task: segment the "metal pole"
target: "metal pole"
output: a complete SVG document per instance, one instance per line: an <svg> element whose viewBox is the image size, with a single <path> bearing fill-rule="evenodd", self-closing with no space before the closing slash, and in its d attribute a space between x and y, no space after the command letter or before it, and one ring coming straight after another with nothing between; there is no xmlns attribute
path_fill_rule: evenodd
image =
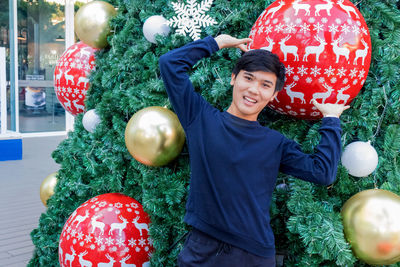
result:
<svg viewBox="0 0 400 267"><path fill-rule="evenodd" d="M0 47L0 105L1 109L0 111L1 115L1 119L0 120L1 124L0 135L4 135L6 133L7 129L7 98L6 93L7 95L6 84L6 52L5 47Z"/></svg>
<svg viewBox="0 0 400 267"><path fill-rule="evenodd" d="M18 48L17 37L18 33L17 22L17 0L9 0L10 28L10 87L10 107L11 123L10 127L12 131L19 132L19 125L18 92Z"/></svg>
<svg viewBox="0 0 400 267"><path fill-rule="evenodd" d="M65 45L66 49L75 43L74 26L74 6L75 0L65 0L65 24L66 28L65 37L66 35L65 41ZM73 131L74 127L73 128L74 122L74 116L73 116L67 112L66 113L66 131Z"/></svg>
<svg viewBox="0 0 400 267"><path fill-rule="evenodd" d="M40 34L39 29L39 25L38 23L34 23L34 73L32 74L37 75L39 74L40 66L40 42L39 38Z"/></svg>

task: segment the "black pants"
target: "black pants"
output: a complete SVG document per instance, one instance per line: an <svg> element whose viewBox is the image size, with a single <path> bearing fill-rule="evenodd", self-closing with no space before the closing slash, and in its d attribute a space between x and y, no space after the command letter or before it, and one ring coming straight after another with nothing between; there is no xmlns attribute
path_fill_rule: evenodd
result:
<svg viewBox="0 0 400 267"><path fill-rule="evenodd" d="M178 258L178 266L181 267L245 267L275 267L275 257L269 258L261 257L250 253L242 249L233 246L218 240L194 228L189 234L185 242L184 247Z"/></svg>

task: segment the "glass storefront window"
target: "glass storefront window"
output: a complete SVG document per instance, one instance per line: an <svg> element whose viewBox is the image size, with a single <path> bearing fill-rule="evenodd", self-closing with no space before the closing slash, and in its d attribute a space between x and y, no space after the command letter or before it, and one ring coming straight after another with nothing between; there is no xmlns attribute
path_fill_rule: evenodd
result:
<svg viewBox="0 0 400 267"><path fill-rule="evenodd" d="M8 1L0 1L0 47L4 47L6 52L6 81L9 81L10 77L9 78L10 60L10 54L9 31L9 6ZM9 86L8 86L6 94L6 103L0 103L0 118L1 116L1 106L7 104L7 108L6 110L7 114L9 113L10 101L10 99ZM4 64L4 62L0 62L0 64ZM2 122L0 120L0 126ZM8 121L7 125L10 125Z"/></svg>
<svg viewBox="0 0 400 267"><path fill-rule="evenodd" d="M75 39L73 32L73 9L77 12L78 8L91 0L0 0L0 47L4 47L6 52L6 66L7 98L2 104L7 103L6 119L7 123L7 129L12 132L25 133L38 133L71 130L73 119L71 115L66 116L65 112L58 100L54 91L53 75L56 63L65 50L65 43L72 45ZM67 24L64 22L67 13Z"/></svg>
<svg viewBox="0 0 400 267"><path fill-rule="evenodd" d="M65 22L64 1L40 0L18 0L18 10L17 14L18 32L18 73L19 95L19 128L21 133L34 132L61 131L65 131L65 114L64 110L58 101L54 91L53 82L53 75L55 66L58 59L65 50Z"/></svg>
<svg viewBox="0 0 400 267"><path fill-rule="evenodd" d="M5 47L6 49L6 68L7 66L6 77L7 81L9 81L9 68L10 64L9 63L10 57L9 48L10 50L9 37L9 9L8 2L6 1L0 1L0 47Z"/></svg>

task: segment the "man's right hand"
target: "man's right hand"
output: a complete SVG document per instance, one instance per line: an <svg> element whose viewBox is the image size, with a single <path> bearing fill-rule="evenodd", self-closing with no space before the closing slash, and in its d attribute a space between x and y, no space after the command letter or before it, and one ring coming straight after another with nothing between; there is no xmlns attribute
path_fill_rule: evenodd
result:
<svg viewBox="0 0 400 267"><path fill-rule="evenodd" d="M217 43L219 47L219 49L226 48L238 48L245 52L249 51L248 50L245 44L252 41L252 40L253 39L249 38L238 39L229 35L225 34L222 34L214 38Z"/></svg>

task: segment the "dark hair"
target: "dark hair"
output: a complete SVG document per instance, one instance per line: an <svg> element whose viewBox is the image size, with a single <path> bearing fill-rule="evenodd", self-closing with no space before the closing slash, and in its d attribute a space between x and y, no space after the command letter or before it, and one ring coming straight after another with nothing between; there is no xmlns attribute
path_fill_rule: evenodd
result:
<svg viewBox="0 0 400 267"><path fill-rule="evenodd" d="M267 50L255 49L256 50L251 50L243 54L241 58L237 62L232 72L236 77L241 70L252 72L257 71L263 71L273 73L277 76L277 79L275 88L275 92L278 92L282 90L285 80L285 66L280 61L278 55L274 54Z"/></svg>

